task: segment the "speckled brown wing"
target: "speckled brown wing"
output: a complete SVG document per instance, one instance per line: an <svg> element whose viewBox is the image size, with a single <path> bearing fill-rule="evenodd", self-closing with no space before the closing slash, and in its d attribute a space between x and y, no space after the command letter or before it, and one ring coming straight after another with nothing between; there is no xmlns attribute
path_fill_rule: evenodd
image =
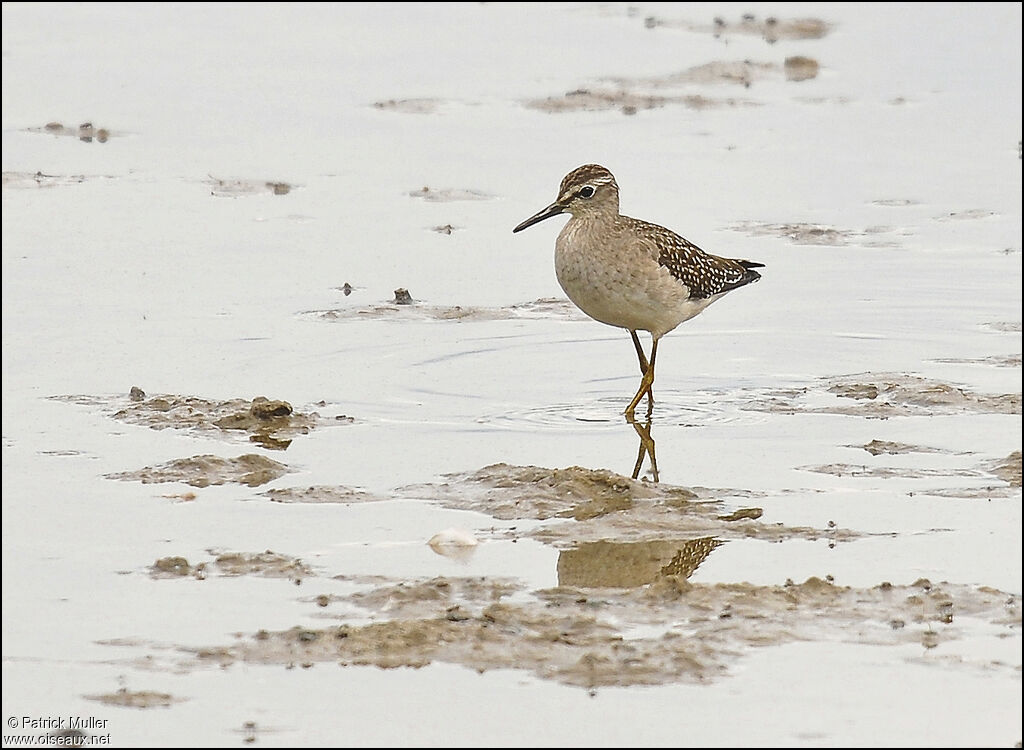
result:
<svg viewBox="0 0 1024 750"><path fill-rule="evenodd" d="M711 255L679 235L660 226L632 218L632 229L646 241L657 248L659 264L665 268L679 281L689 289L691 299L705 299L757 281L761 275L752 269L764 266L762 264L744 260L734 260Z"/></svg>

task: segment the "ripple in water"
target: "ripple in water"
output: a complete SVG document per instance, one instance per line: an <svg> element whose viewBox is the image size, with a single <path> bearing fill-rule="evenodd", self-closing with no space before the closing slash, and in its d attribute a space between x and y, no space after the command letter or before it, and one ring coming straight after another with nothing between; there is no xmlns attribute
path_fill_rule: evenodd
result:
<svg viewBox="0 0 1024 750"><path fill-rule="evenodd" d="M656 399L652 416L652 424L688 427L699 427L729 424L753 424L765 422L769 415L742 409L750 401L749 396L739 392L726 393L667 391L654 391ZM528 408L511 410L481 417L478 423L514 429L534 428L563 429L577 429L585 425L609 429L620 429L624 421L623 410L629 401L621 397L605 396L588 401L536 406ZM636 417L641 422L646 420L646 399L637 407Z"/></svg>

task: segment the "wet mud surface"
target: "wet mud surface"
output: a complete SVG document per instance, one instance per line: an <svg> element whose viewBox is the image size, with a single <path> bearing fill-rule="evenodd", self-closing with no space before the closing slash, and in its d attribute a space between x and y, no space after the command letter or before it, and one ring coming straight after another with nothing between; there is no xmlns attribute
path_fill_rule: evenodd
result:
<svg viewBox="0 0 1024 750"><path fill-rule="evenodd" d="M46 620L33 641L9 646L4 669L34 686L64 683L60 700L85 698L93 708L147 722L128 741L166 734L165 709L190 700L171 740L248 743L280 730L232 713L247 705L300 745L337 741L337 721L373 723L353 714L354 696L330 689L301 695L309 726L294 727L282 691L295 688L285 669L333 670L342 665L397 670L367 700L386 706L409 682L407 670L446 663L466 670L516 672L512 692L476 691L484 683L456 673L454 691L470 688L469 710L507 702L512 719L530 723L522 676L596 692L604 688L677 684L717 685L699 693L741 699L729 711L741 726L715 744L844 742L842 722L887 726L924 708L895 700L912 663L949 682L952 720L968 723L973 683L962 678L986 675L1001 688L1020 684L1021 599L1005 517L1020 517L1019 315L995 295L983 316L963 298L1002 279L988 265L974 267L973 249L1008 263L1019 239L1004 239L1009 210L984 189L964 192L927 158L908 171L899 157L938 152L954 132L899 129L920 124L921 111L943 98L944 111L963 102L922 64L901 88L879 54L854 55L849 32L865 33L860 14L850 24L663 5L651 15L631 6L584 6L550 12L614 17L625 52L671 41L666 64L644 67L627 57L597 76L531 68L519 53L480 64L516 62L520 86L513 96L493 89L485 68L463 86L458 57L418 50L422 29L370 26L382 38L403 40L404 54L351 81L349 104L306 112L295 81L274 79L295 51L343 63L352 49L308 45L276 48L282 57L268 70L238 57L240 72L260 74L284 98L272 115L287 120L237 123L228 108L182 132L141 101L137 133L33 118L17 123L13 145L71 152L81 163L22 153L3 174L5 200L50 204L12 233L11 308L38 322L19 339L13 316L11 337L39 360L36 373L13 370L22 402L7 401L29 414L40 394L69 393L75 371L48 373L57 356L83 367L102 362L112 301L127 340L151 327L125 323L138 310L103 285L139 272L133 293L153 289L152 309L186 333L147 354L213 362L209 394L255 359L230 362L218 347L222 330L247 343L253 321L243 302L144 286L172 266L159 251L184 246L206 261L202 272L237 281L237 263L219 263L237 245L275 269L283 247L299 270L265 367L294 393L317 393L339 368L363 370L352 381L377 400L351 417L339 403L145 393L50 396L67 407L46 408L39 424L5 420L5 488L9 466L23 457L21 529L10 534L15 574L37 590L13 605ZM694 451L715 461L718 448L745 452L742 470L696 463L713 487L658 482L650 419L637 464L653 468L640 480L604 468L568 464L614 455L612 441L626 437L626 474L636 452L606 377L580 369L586 390L540 399L473 393L474 381L495 385L509 356L528 369L563 354L564 324L516 339L507 351L494 331L445 326L444 349L422 356L415 324L529 320L588 321L587 337L611 336L562 297L492 308L427 298L447 263L467 264L476 300L507 292L493 246L460 256L505 202L535 205L522 175L551 172L581 128L630 144L628 128L643 120L647 151L634 156L634 169L646 170L652 187L678 162L688 185L736 187L717 208L692 201L708 222L762 248L775 293L750 303L750 317L721 329L756 328L745 350L697 344L684 364L730 366L728 380L673 392L657 404L654 431L676 466L662 467L670 477ZM898 248L911 282L882 302L914 313L887 328L873 316L858 318L863 297L835 273L828 285L800 290L771 262L846 261L860 248ZM853 330L884 340L886 365L863 358L867 372L837 374L828 352L800 344L787 351L797 319L761 324L756 306L813 293L805 302L831 306ZM821 673L817 651L796 654L792 673L808 685L835 687L834 700L805 703L807 689L761 701L757 680L766 676L754 654L798 643L878 647L860 675ZM890 193L854 187L863 174L795 181L781 198L757 186L786 165L864 152L874 128L893 144L870 144L871 185L903 185ZM197 441L159 456L136 455L99 473L111 435L74 444L54 412L85 407L114 421L110 434L147 445ZM171 200L87 216L81 197L133 205L131 179L70 171L110 171L171 189ZM277 195L314 231L275 234L243 211ZM528 145L498 195L474 188L494 149ZM388 66L415 59L453 75L442 89L388 74ZM393 722L410 736L447 716L408 705ZM186 145L217 151L215 164L244 164L239 179L214 164L166 158ZM50 465L74 471L80 494L56 505L66 484L40 478ZM57 551L27 541L39 516L66 514L65 527L39 528ZM948 174L973 174L984 161L964 141ZM931 259L964 251L959 277L938 279ZM252 153L224 133L247 133L267 146L265 164L252 167ZM83 664L96 643L114 653L85 676L57 671ZM93 555L131 596L95 587ZM130 690L115 674L126 667L162 680ZM550 238L524 251L523 263L547 263L550 280ZM601 734L614 713L581 715L576 727ZM322 146L323 123L345 124L345 143ZM395 321L414 325L355 329L312 322ZM881 35L901 38L914 23L875 20ZM937 743L933 735L892 730L895 744ZM208 215L175 203L183 179ZM869 692L867 676L893 675L893 694ZM850 198L841 217L820 202L827 190ZM625 700L667 693L620 691L603 706L620 709ZM580 692L541 687L570 708ZM561 55L579 54L579 40L560 34ZM545 292L528 277L512 300ZM352 744L386 744L379 726ZM74 234L40 231L57 215ZM480 742L457 725L450 744ZM195 225L203 232L168 238L165 230ZM919 349L914 337L931 323L936 334ZM303 184L274 179L284 163ZM452 358L486 349L467 369ZM677 53L690 38L710 54ZM845 118L838 135L814 122ZM976 233L962 243L927 233ZM856 39L856 49L877 50L878 38ZM528 352L517 344L534 335L542 346ZM458 372L459 398L444 392ZM824 731L814 721L842 717ZM281 133L308 133L308 138L280 138Z"/></svg>
<svg viewBox="0 0 1024 750"><path fill-rule="evenodd" d="M686 580L686 566L666 570L654 583L638 588L596 588L562 581L557 588L532 591L526 601L512 581L440 578L380 586L350 598L350 602L387 619L369 623L255 632L230 645L191 650L194 666L246 663L309 667L324 662L342 665L372 665L383 668L422 667L434 662L456 663L481 672L493 669L523 669L541 678L586 688L682 682L706 682L724 678L747 651L802 640L830 640L878 645L920 644L926 650L961 637L958 617L981 621L994 634L1009 634L1020 625L1020 598L993 589L919 581L903 587L884 582L868 589L844 587L813 577L800 584L774 586L693 584ZM1015 665L980 661L971 668L1014 673Z"/></svg>
<svg viewBox="0 0 1024 750"><path fill-rule="evenodd" d="M341 620L334 626L273 631L258 628L229 645L177 649L193 657L175 661L175 670L248 663L309 667L322 662L395 668L446 662L477 670L518 669L565 684L586 687L710 681L724 677L749 649L802 640L834 639L854 643L889 644L921 643L926 649L958 637L956 617L982 618L995 633L1020 626L1019 598L991 589L917 582L909 586L879 585L869 589L845 588L813 576L800 585L694 584L687 581L714 551L738 537L775 541L828 538L831 544L859 539L864 535L834 527L814 529L760 522L761 508L725 502L724 497L747 500L750 492L676 487L629 479L609 471L571 467L563 469L498 464L470 473L451 475L444 482L399 488L394 497L429 500L450 508L485 512L497 519L544 521L538 528L502 532L514 538L532 538L558 548L557 588L530 590L517 579L496 577L445 577L417 580L334 575L360 588L353 593L302 598L322 618ZM153 578L205 577L207 572L298 577L311 573L301 562L269 551L262 555L222 555L194 566L179 556L159 559L148 571ZM344 488L309 487L263 493L297 502L349 502L353 494ZM983 668L1008 670L1011 666L986 664Z"/></svg>
<svg viewBox="0 0 1024 750"><path fill-rule="evenodd" d="M758 500L772 497L741 488L684 487L633 479L602 468L519 466L500 463L433 482L402 486L383 496L340 485L276 487L260 494L269 501L287 504L364 503L390 499L417 500L524 524L471 534L453 528L435 535L428 544L439 554L468 560L480 542L532 540L557 549L557 587L532 590L516 578L460 577L402 580L321 572L358 589L350 594L318 594L300 599L318 618L338 621L328 626L267 630L256 624L233 643L176 648L175 671L245 663L309 668L319 663L397 668L448 662L476 670L517 669L554 682L586 688L708 682L726 678L750 650L793 642L830 640L873 645L918 645L926 651L964 637L960 617L998 637L1011 637L1020 630L1020 596L990 588L919 581L903 586L884 581L870 588L840 587L828 576L768 587L744 583L694 583L687 580L721 547L739 540L824 540L832 547L870 536L832 523L820 529L765 521ZM969 413L1020 414L1020 394L978 394L945 382L904 374L864 373L827 379L807 388L772 391L750 408L775 412L848 414L868 418ZM957 497L1011 497L1022 483L1020 451L997 461L922 445L876 439L852 447L868 454L865 463L794 467L839 476L949 480L976 478L986 486L936 489ZM161 428L248 429L262 420L291 417L287 403L265 399L218 404L188 399L159 403L138 391L116 404L80 396L64 400L104 406L112 418ZM156 560L146 571L154 580L255 575L298 582L317 575L299 559L276 553L216 553L197 563L174 555ZM178 481L200 486L230 480L256 486L283 475L287 468L258 455L229 460L204 455L109 477L147 482ZM962 455L969 466L942 469L869 464L919 454ZM1015 672L1015 664L963 660L938 662L940 668Z"/></svg>

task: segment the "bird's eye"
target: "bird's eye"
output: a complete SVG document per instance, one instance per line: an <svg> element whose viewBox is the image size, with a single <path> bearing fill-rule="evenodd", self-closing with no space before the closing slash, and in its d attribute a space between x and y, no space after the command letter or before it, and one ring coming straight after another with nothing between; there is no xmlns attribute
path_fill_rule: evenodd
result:
<svg viewBox="0 0 1024 750"><path fill-rule="evenodd" d="M585 186L579 190L578 195L583 198L591 198L595 193L595 189L591 186L587 185L589 186Z"/></svg>

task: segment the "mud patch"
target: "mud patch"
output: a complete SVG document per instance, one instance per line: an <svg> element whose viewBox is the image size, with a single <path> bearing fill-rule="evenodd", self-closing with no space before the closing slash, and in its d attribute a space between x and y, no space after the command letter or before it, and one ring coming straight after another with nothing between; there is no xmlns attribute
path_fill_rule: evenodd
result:
<svg viewBox="0 0 1024 750"><path fill-rule="evenodd" d="M202 581L212 572L231 577L250 575L274 578L287 578L299 586L303 579L314 575L312 570L298 559L268 550L262 553L238 553L234 552L218 553L212 549L207 551L216 558L191 565L185 557L171 556L158 559L148 568L151 578L158 579L194 577Z"/></svg>
<svg viewBox="0 0 1024 750"><path fill-rule="evenodd" d="M1003 459L986 464L986 470L1006 482L1012 487L1018 488L1022 486L1022 454L1019 450L1012 453Z"/></svg>
<svg viewBox="0 0 1024 750"><path fill-rule="evenodd" d="M749 221L738 223L728 228L734 231L743 232L753 236L772 236L785 238L798 245L843 246L850 244L857 244L868 247L896 247L900 244L895 240L863 240L862 238L897 232L894 228L881 226L871 227L858 231L805 223L773 224Z"/></svg>
<svg viewBox="0 0 1024 750"><path fill-rule="evenodd" d="M757 102L732 98L711 98L695 94L665 95L634 92L620 89L598 88L579 88L560 96L530 99L523 102L525 107L551 113L562 113L566 112L620 110L623 114L632 115L642 110L656 109L672 104L682 105L690 109L701 110L715 108L728 108L761 106Z"/></svg>
<svg viewBox="0 0 1024 750"><path fill-rule="evenodd" d="M568 518L582 520L632 508L637 501L658 499L675 507L686 507L698 501L697 495L688 489L654 484L630 479L605 469L589 469L578 467L555 469L533 466L517 466L501 463L485 467L475 472L447 475L445 483L413 485L398 489L398 495L411 498L428 498L448 508L481 512L501 520Z"/></svg>
<svg viewBox="0 0 1024 750"><path fill-rule="evenodd" d="M761 397L754 396L744 408L748 410L787 414L802 413L840 414L878 419L905 416L921 416L947 414L1021 414L1021 394L979 394L949 383L907 374L889 373L866 373L823 380L820 388L802 388L772 391ZM821 405L820 393L822 389L836 397Z"/></svg>
<svg viewBox="0 0 1024 750"><path fill-rule="evenodd" d="M874 466L836 463L828 465L808 466L796 467L800 470L831 475L842 477L855 477L859 478L868 477L886 479L894 478L907 479L916 479L932 477L950 478L955 477L978 477L985 476L987 472L965 468L955 469L939 469L916 467L902 467Z"/></svg>
<svg viewBox="0 0 1024 750"><path fill-rule="evenodd" d="M680 72L653 77L635 78L615 77L602 80L615 84L621 90L625 91L646 88L660 89L695 84L701 85L720 84L740 85L748 89L755 81L771 78L779 78L783 75L781 69L773 63L757 63L747 60L743 61L716 61L692 67Z"/></svg>
<svg viewBox="0 0 1024 750"><path fill-rule="evenodd" d="M430 202L449 202L475 200L489 200L494 198L495 196L477 190L467 189L438 189L425 186L417 190L411 191L407 194L411 197L418 198Z"/></svg>
<svg viewBox="0 0 1024 750"><path fill-rule="evenodd" d="M106 474L105 478L128 481L138 481L144 484L156 483L179 482L199 487L229 483L237 483L252 487L260 486L280 477L290 471L287 466L257 454L247 454L228 459L213 455L205 454L166 462L152 467L145 467L135 471Z"/></svg>
<svg viewBox="0 0 1024 750"><path fill-rule="evenodd" d="M241 197L268 193L274 195L286 195L299 186L284 181L264 180L222 179L211 176L204 182L211 188L211 195L218 197Z"/></svg>
<svg viewBox="0 0 1024 750"><path fill-rule="evenodd" d="M801 470L843 477L889 479L966 478L987 478L994 477L1006 483L1002 486L987 485L980 487L948 487L918 490L913 493L956 498L981 498L988 499L1018 496L1017 488L1021 488L1021 451L1016 451L1004 459L989 461L974 467L957 467L944 469L913 467L874 466L838 463L827 465L796 467ZM922 452L933 452L952 453L948 451L931 450ZM892 453L896 451L887 450L882 452Z"/></svg>
<svg viewBox="0 0 1024 750"><path fill-rule="evenodd" d="M890 441L884 441L875 439L862 446L846 446L854 448L862 448L866 451L875 456L882 454L889 454L893 455L911 453L927 453L954 454L954 452L947 450L913 445Z"/></svg>
<svg viewBox="0 0 1024 750"><path fill-rule="evenodd" d="M187 699L173 696L170 694L151 691L132 691L122 688L118 692L96 695L84 695L86 699L96 701L111 706L144 709L159 707L168 707L176 703L183 702Z"/></svg>
<svg viewBox="0 0 1024 750"><path fill-rule="evenodd" d="M111 137L119 135L107 128L97 127L91 122L85 122L77 126L68 126L56 121L52 121L41 127L26 128L25 132L39 133L48 135L74 137L85 143L106 143Z"/></svg>
<svg viewBox="0 0 1024 750"><path fill-rule="evenodd" d="M818 74L820 66L817 60L804 56L792 56L786 58L784 62L784 70L787 80L798 82L815 78Z"/></svg>
<svg viewBox="0 0 1024 750"><path fill-rule="evenodd" d="M965 210L954 211L934 217L938 221L947 221L976 220L988 218L999 215L994 211L983 209L963 209Z"/></svg>
<svg viewBox="0 0 1024 750"><path fill-rule="evenodd" d="M303 488L274 488L261 493L273 502L289 504L296 503L325 504L347 504L382 501L388 499L384 496L371 494L364 491L342 486L331 486L323 485Z"/></svg>
<svg viewBox="0 0 1024 750"><path fill-rule="evenodd" d="M1013 332L1020 333L1022 329L1021 325L1021 321L1002 321L984 324L985 327L993 331L1000 332Z"/></svg>
<svg viewBox="0 0 1024 750"><path fill-rule="evenodd" d="M589 320L567 299L545 298L500 308L454 305L436 305L414 300L410 297L411 304L398 304L393 300L387 302L358 307L354 306L322 310L303 311L300 315L328 321L361 319L368 320L388 319L405 321L414 320L457 321L473 322L518 319L532 319L547 318L577 320Z"/></svg>
<svg viewBox="0 0 1024 750"><path fill-rule="evenodd" d="M798 641L832 641L878 645L923 644L927 649L962 637L957 620L967 616L1000 634L1011 635L1020 629L1020 598L994 589L919 581L909 586L880 585L869 589L843 588L814 577L799 585L692 584L682 575L668 575L647 587L623 589L564 586L534 592L528 597L512 583L442 579L403 585L389 585L353 598L353 602L392 619L361 625L344 624L322 629L296 628L278 632L261 631L230 646L188 650L196 657L193 665L246 663L311 666L317 663L376 666L382 668L419 667L438 662L462 665L480 672L492 669L518 669L555 682L587 688L708 681L723 678L748 651ZM1016 671L1017 666L985 662L983 668Z"/></svg>
<svg viewBox="0 0 1024 750"><path fill-rule="evenodd" d="M653 15L645 17L644 24L647 29L668 28L678 28L700 33L711 33L716 39L734 35L759 36L771 45L780 40L800 40L821 39L828 35L835 25L816 18L783 19L772 15L760 20L754 14L746 13L737 20L729 20L720 16L715 17L711 23L697 23L679 19L670 19Z"/></svg>
<svg viewBox="0 0 1024 750"><path fill-rule="evenodd" d="M392 99L374 102L373 107L380 110L397 112L411 114L430 114L436 112L443 100L426 98L411 98L409 99Z"/></svg>
<svg viewBox="0 0 1024 750"><path fill-rule="evenodd" d="M871 202L874 205L885 207L906 207L920 204L919 201L908 199L879 199Z"/></svg>
<svg viewBox="0 0 1024 750"><path fill-rule="evenodd" d="M1014 355L996 355L979 358L941 358L929 360L936 363L982 365L1003 368L1020 368L1022 364L1022 354L1016 354Z"/></svg>
<svg viewBox="0 0 1024 750"><path fill-rule="evenodd" d="M839 528L819 529L760 523L761 508L734 508L727 500L747 502L750 492L680 487L631 479L608 470L577 467L555 469L533 466L516 466L501 463L488 466L471 473L449 475L444 483L407 486L395 491L400 498L427 499L448 508L479 512L501 520L545 520L565 522L545 524L526 533L529 537L560 548L575 547L586 542L605 542L604 554L612 556L609 545L627 545L637 542L667 541L673 548L673 556L694 540L706 537L749 538L777 541L791 538L848 541L863 535ZM617 554L628 557L641 548L624 546ZM707 545L706 555L718 544Z"/></svg>
<svg viewBox="0 0 1024 750"><path fill-rule="evenodd" d="M34 173L6 171L2 173L2 188L24 189L33 188L48 188L79 184L89 179L95 179L84 175L48 175L38 171Z"/></svg>
<svg viewBox="0 0 1024 750"><path fill-rule="evenodd" d="M307 434L318 425L348 423L353 420L342 414L328 420L316 412L305 413L296 412L288 402L259 396L251 400L233 399L226 401L213 401L196 397L163 394L149 397L139 388L133 387L128 395L111 397L76 395L56 396L50 398L83 405L100 407L112 418L130 424L143 426L158 430L169 428L218 435L237 433L246 437L248 441L272 450L286 450L295 436ZM318 406L327 406L324 401Z"/></svg>

